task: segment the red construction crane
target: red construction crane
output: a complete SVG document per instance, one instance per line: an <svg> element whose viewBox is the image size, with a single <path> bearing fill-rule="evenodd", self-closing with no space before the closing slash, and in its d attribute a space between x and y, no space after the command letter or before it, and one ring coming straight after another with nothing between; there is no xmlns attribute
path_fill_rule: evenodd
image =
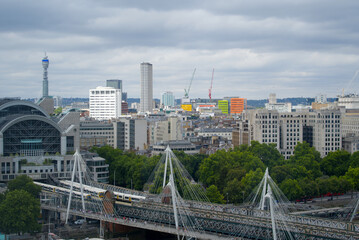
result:
<svg viewBox="0 0 359 240"><path fill-rule="evenodd" d="M211 95L213 83L214 72L214 68L213 67L212 75L211 84L209 90L209 98L211 101Z"/></svg>

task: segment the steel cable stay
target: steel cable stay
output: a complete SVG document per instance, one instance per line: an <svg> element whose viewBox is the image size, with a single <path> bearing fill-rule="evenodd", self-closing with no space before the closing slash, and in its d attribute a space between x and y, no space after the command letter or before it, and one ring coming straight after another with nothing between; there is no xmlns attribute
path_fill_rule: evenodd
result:
<svg viewBox="0 0 359 240"><path fill-rule="evenodd" d="M72 169L72 181L59 181L64 190L60 191L60 186L56 187L59 192L47 191L42 191L44 205L67 210L67 216L74 215L91 218L99 219L105 222L111 222L150 229L163 229L177 235L179 239L193 239L206 234L220 234L232 239L325 239L321 237L316 238L308 237L306 230L311 229L320 236L326 236L330 239L355 239L354 235L345 235L348 226L345 222L341 222L291 215L294 208L274 182L267 171L260 183L247 200L245 205L241 206L224 205L210 203L203 188L193 180L181 163L168 147L165 153L159 162L146 185L146 192L135 191L111 185L94 182L89 169L79 153L77 151L68 167ZM334 229L330 232L321 232L315 229L329 229ZM353 231L359 231L357 224L353 224ZM350 234L358 234L354 232Z"/></svg>

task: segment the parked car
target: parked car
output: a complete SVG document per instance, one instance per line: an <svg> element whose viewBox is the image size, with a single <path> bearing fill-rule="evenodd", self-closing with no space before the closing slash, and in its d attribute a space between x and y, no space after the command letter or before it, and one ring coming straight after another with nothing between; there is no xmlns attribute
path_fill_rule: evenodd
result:
<svg viewBox="0 0 359 240"><path fill-rule="evenodd" d="M74 222L76 225L81 225L86 222L85 219L79 219Z"/></svg>

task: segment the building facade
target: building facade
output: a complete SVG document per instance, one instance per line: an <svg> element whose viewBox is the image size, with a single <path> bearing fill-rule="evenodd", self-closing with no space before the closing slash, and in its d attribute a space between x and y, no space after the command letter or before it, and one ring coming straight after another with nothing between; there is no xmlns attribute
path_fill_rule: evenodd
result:
<svg viewBox="0 0 359 240"><path fill-rule="evenodd" d="M183 132L182 123L181 119L176 116L172 116L174 117L166 117L152 121L149 121L149 136L150 144L152 145L157 144L162 142L173 141L182 140L183 138Z"/></svg>
<svg viewBox="0 0 359 240"><path fill-rule="evenodd" d="M117 89L122 89L120 90L124 89L122 87L122 80L114 79L109 79L111 80L106 80L106 87L111 87Z"/></svg>
<svg viewBox="0 0 359 240"><path fill-rule="evenodd" d="M228 114L228 109L229 105L227 100L219 100L218 103L218 108L220 109L223 114Z"/></svg>
<svg viewBox="0 0 359 240"><path fill-rule="evenodd" d="M342 133L343 137L346 137L359 136L359 109L346 109L342 111L345 112L342 117L342 125L341 123L342 129Z"/></svg>
<svg viewBox="0 0 359 240"><path fill-rule="evenodd" d="M94 146L100 147L103 146L108 145L112 147L116 148L116 144L114 134L114 127L112 123L105 122L101 121L81 121L80 124L80 148L83 150L87 150Z"/></svg>
<svg viewBox="0 0 359 240"><path fill-rule="evenodd" d="M341 111L338 109L334 109L318 110L314 112L293 112L281 113L276 110L257 109L255 110L250 110L245 113L245 120L240 121L248 121L248 135L250 139L249 141L255 140L261 143L274 144L284 157L287 159L293 154L295 146L300 142L306 141L311 146L315 147L318 152L320 152L322 157L326 156L329 152L338 150L342 148L341 119ZM245 132L245 128L239 131ZM243 128L247 125L242 124Z"/></svg>
<svg viewBox="0 0 359 240"><path fill-rule="evenodd" d="M99 154L86 152L81 154L82 157L90 171L92 173L93 179L95 182L104 183L109 183L109 164L106 164L106 160L103 158L98 156L98 155Z"/></svg>
<svg viewBox="0 0 359 240"><path fill-rule="evenodd" d="M230 101L230 113L233 114L240 114L246 109L247 105L247 99L243 98L231 98Z"/></svg>
<svg viewBox="0 0 359 240"><path fill-rule="evenodd" d="M90 117L91 117L97 120L107 120L120 117L121 115L121 104L122 102L121 89L117 89L110 87L98 87L95 89L89 89L89 99Z"/></svg>
<svg viewBox="0 0 359 240"><path fill-rule="evenodd" d="M164 152L168 145L170 147L172 151L183 151L187 154L195 154L199 153L199 149L196 146L196 145L190 142L181 140L182 141L169 141L161 143L154 145L152 150L151 154L154 155L164 154Z"/></svg>
<svg viewBox="0 0 359 240"><path fill-rule="evenodd" d="M277 110L279 112L291 112L292 110L292 104L290 103L277 103L276 96L276 94L275 93L271 93L269 96L268 103L265 103L265 108L268 110Z"/></svg>
<svg viewBox="0 0 359 240"><path fill-rule="evenodd" d="M0 117L2 120L0 124L0 154L4 156L17 155L15 154L22 155L39 156L47 153L50 154L66 154L67 150L66 137L66 131L63 131L55 121L48 115L44 109L33 103L27 101L3 99L4 100L0 100Z"/></svg>
<svg viewBox="0 0 359 240"><path fill-rule="evenodd" d="M198 131L197 136L208 137L210 137L215 136L224 138L228 140L232 140L232 135L233 129L231 128L203 128Z"/></svg>
<svg viewBox="0 0 359 240"><path fill-rule="evenodd" d="M68 154L72 152L79 144L78 139L79 125L78 127L79 116L79 112L68 112L56 117L52 117L41 107L31 102L11 99L2 99L0 102L0 149L0 181L8 181L13 179L18 175L25 174L34 179L43 180L48 178L49 174L59 178L64 178L69 177L71 160L73 156Z"/></svg>
<svg viewBox="0 0 359 240"><path fill-rule="evenodd" d="M173 92L167 91L162 94L161 101L161 105L163 105L165 107L174 107L175 105L175 98Z"/></svg>
<svg viewBox="0 0 359 240"><path fill-rule="evenodd" d="M145 119L141 119L121 118L114 122L113 121L114 132L114 136L115 148L123 150L142 150L146 149L148 145L147 130L147 122Z"/></svg>
<svg viewBox="0 0 359 240"><path fill-rule="evenodd" d="M153 75L152 64L148 63L141 63L140 67L141 75L141 80L140 84L141 88L140 105L140 112L143 113L147 113L145 112L151 113L153 110Z"/></svg>

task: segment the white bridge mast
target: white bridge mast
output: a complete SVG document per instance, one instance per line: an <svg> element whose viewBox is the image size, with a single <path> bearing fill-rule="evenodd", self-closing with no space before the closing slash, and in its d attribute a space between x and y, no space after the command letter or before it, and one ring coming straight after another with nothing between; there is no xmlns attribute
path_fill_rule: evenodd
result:
<svg viewBox="0 0 359 240"><path fill-rule="evenodd" d="M82 179L82 172L86 173L85 172L85 169L83 169L84 166L83 165L82 158L78 150L79 149L77 149L74 155L74 163L71 180L70 194L69 197L67 210L66 215L66 224L68 224L68 220L70 208L72 197L73 189L73 185L76 172L76 170L77 170L80 183L81 196L82 204L82 208L84 212L86 211L85 206L84 197L84 193Z"/></svg>

